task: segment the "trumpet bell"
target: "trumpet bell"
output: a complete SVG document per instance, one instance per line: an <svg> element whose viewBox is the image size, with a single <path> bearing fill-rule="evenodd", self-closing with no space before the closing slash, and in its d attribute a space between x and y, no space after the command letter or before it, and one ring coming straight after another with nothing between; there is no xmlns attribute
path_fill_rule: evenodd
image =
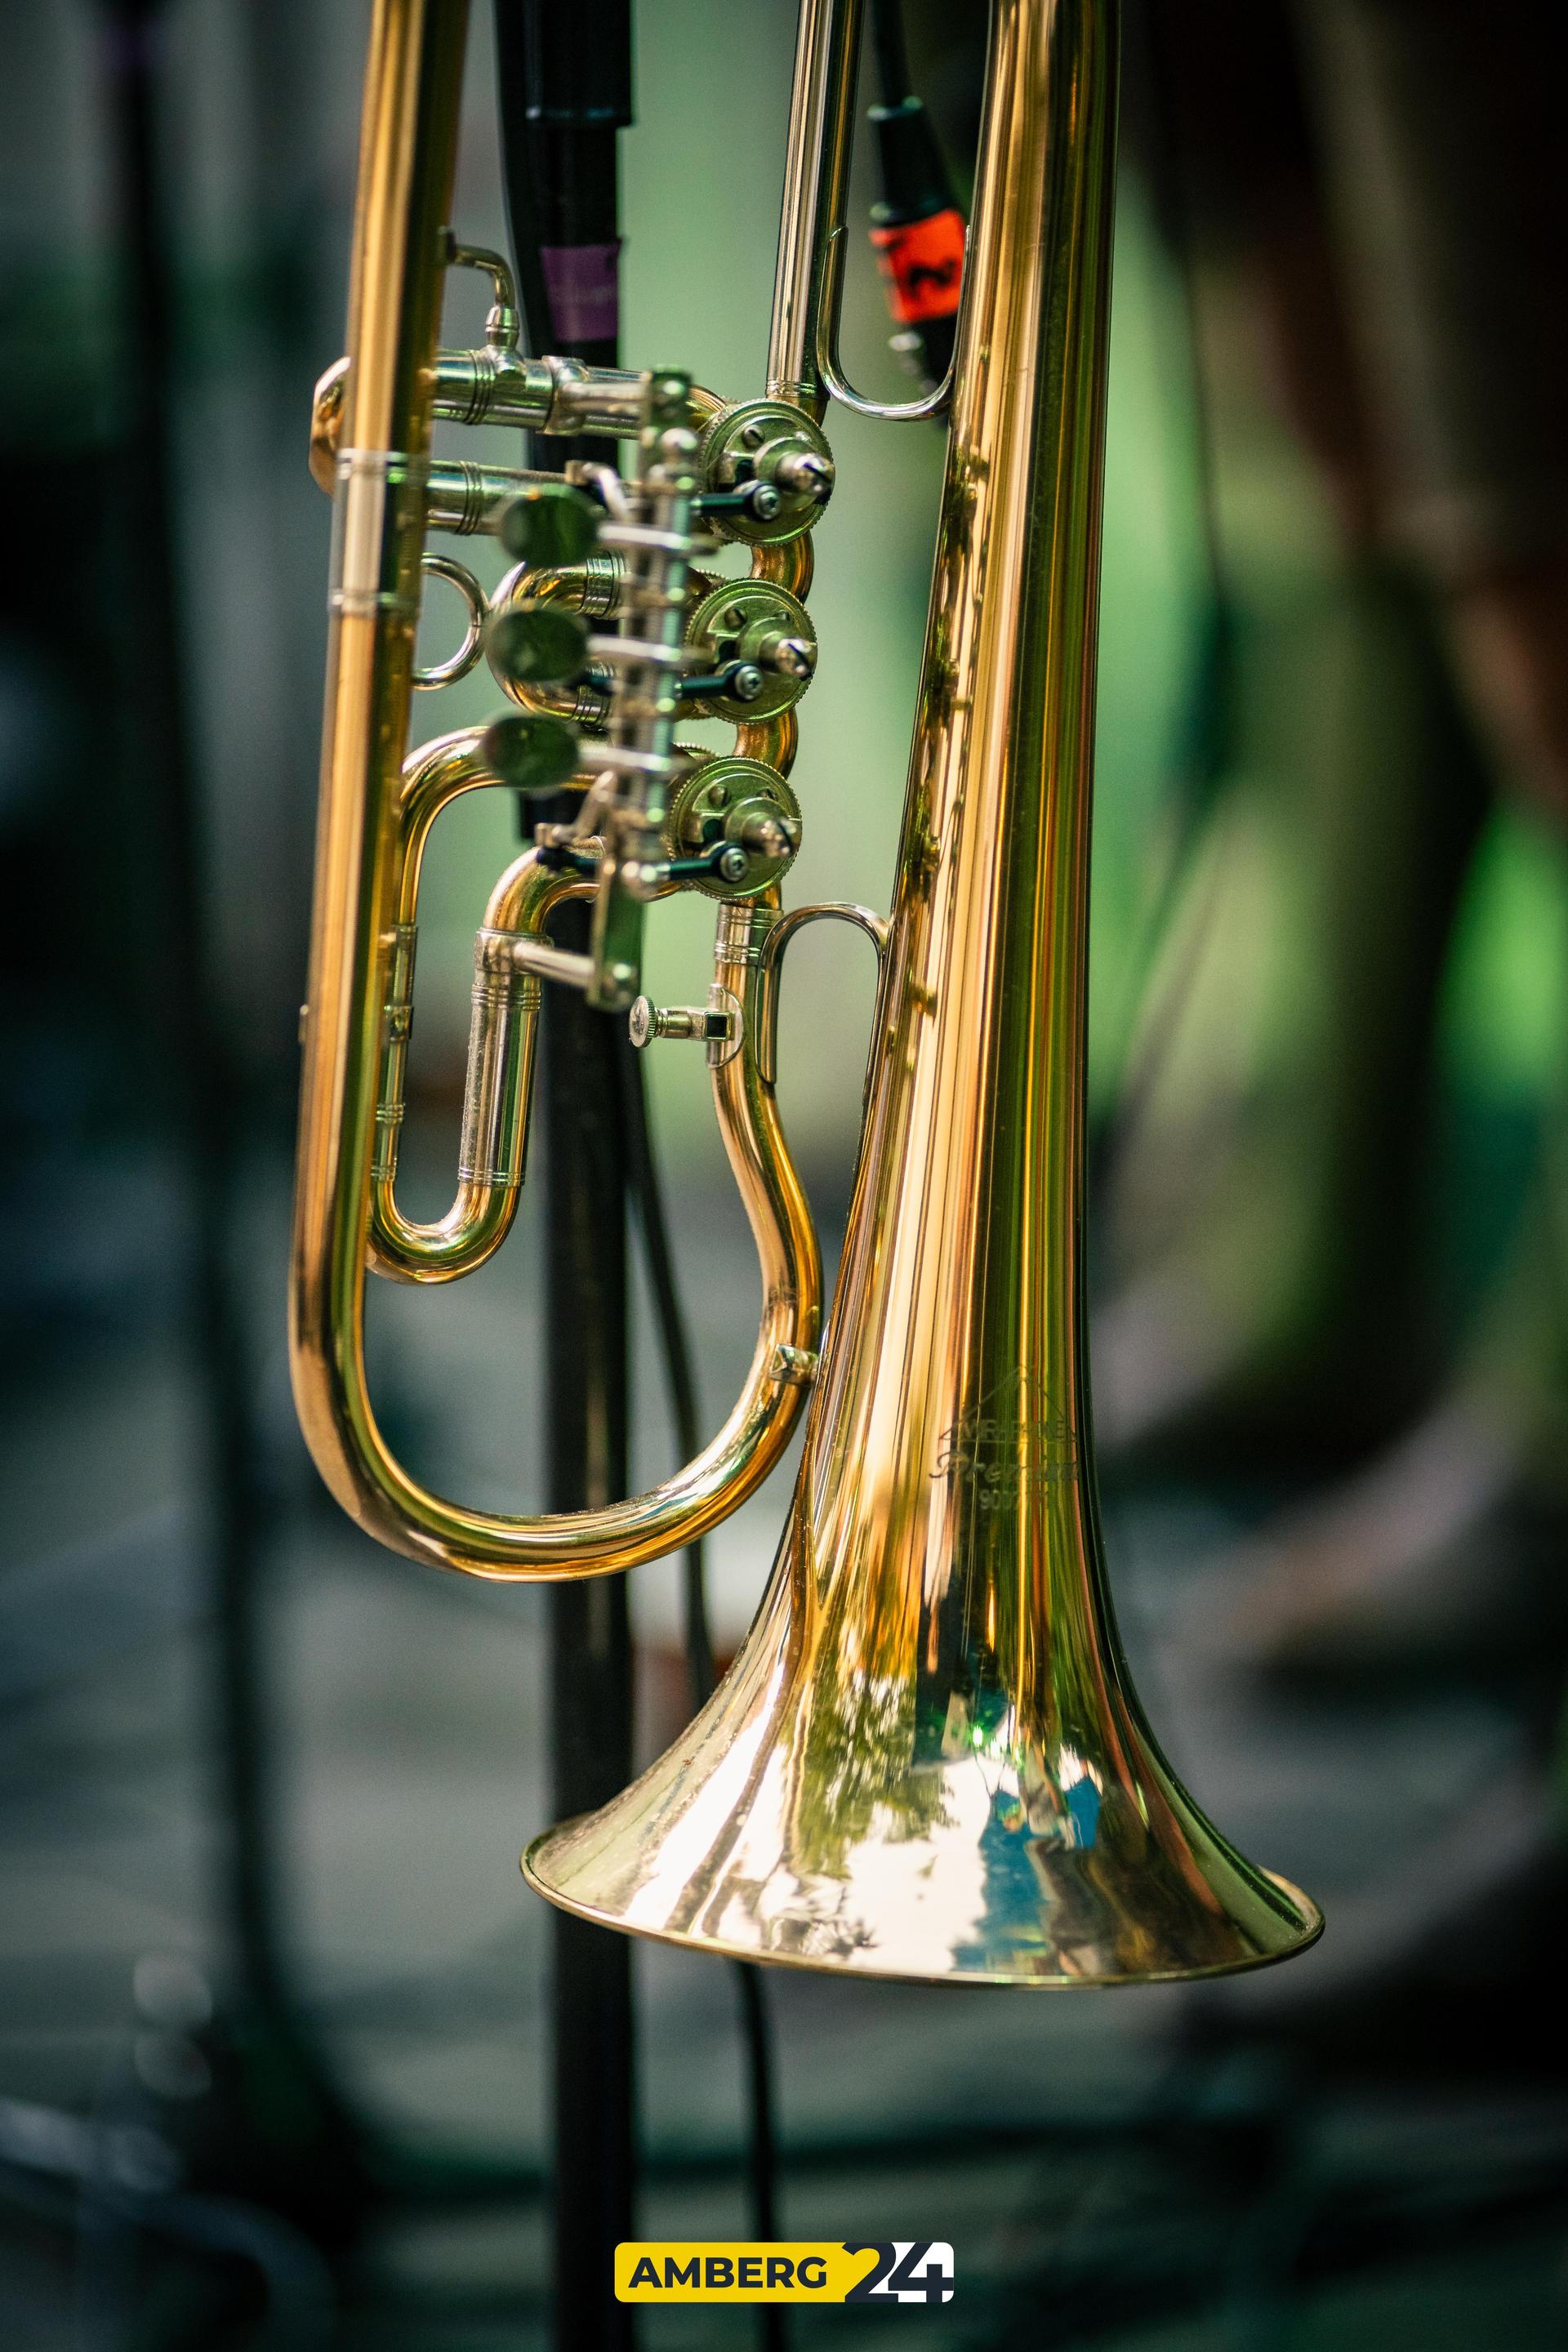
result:
<svg viewBox="0 0 1568 2352"><path fill-rule="evenodd" d="M762 1612L729 1676L680 1740L611 1805L536 1840L523 1859L528 1881L559 1906L608 1927L736 1958L903 1979L1062 1987L1166 1981L1258 1967L1303 1950L1321 1931L1321 1913L1295 1886L1247 1863L1214 1830L1172 1774L1145 1725L1110 1630L1075 1609L1098 1581L1091 1559L1052 1549L1049 1528L1037 1526L1041 1550L1020 1573L1041 1579L1064 1606L1047 1670L1034 1643L1011 1654L958 1633L970 1611L921 1606L906 1569L927 1528L904 1528L901 1543L839 1579L821 1578L809 1520L796 1516ZM957 1600L966 1579L956 1561L943 1584Z"/></svg>
<svg viewBox="0 0 1568 2352"><path fill-rule="evenodd" d="M1321 1932L1314 1905L1233 1851L1178 1785L1146 1725L1121 1657L1104 1567L1093 1471L1084 1310L1085 1052L1094 646L1110 255L1115 10L1101 0L1000 0L994 29L926 651L891 917L885 933L858 1182L789 1521L763 1606L730 1675L674 1748L612 1804L534 1843L523 1867L540 1893L604 1925L738 1958L927 1981L1060 1986L1160 1981L1251 1968L1299 1952Z"/></svg>

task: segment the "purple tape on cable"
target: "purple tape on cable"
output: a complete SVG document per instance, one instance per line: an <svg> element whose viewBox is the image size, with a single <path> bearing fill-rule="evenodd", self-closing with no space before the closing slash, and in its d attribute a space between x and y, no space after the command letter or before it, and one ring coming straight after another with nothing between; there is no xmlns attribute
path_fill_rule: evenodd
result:
<svg viewBox="0 0 1568 2352"><path fill-rule="evenodd" d="M542 247L541 255L555 337L567 344L614 341L618 331L618 241L609 243Z"/></svg>

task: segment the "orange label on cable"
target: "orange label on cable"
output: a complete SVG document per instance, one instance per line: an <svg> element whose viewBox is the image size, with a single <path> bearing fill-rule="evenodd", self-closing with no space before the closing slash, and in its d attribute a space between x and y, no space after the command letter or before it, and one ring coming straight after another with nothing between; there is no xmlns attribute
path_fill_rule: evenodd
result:
<svg viewBox="0 0 1568 2352"><path fill-rule="evenodd" d="M953 315L958 306L962 278L965 231L963 215L953 207L923 219L898 226L873 227L869 233L889 292L889 307L900 324L910 325Z"/></svg>

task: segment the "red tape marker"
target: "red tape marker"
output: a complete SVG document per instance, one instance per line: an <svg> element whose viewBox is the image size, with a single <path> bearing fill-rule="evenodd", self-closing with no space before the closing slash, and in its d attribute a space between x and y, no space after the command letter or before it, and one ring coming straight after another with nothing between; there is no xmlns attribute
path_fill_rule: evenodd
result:
<svg viewBox="0 0 1568 2352"><path fill-rule="evenodd" d="M890 310L898 323L910 325L952 316L957 310L961 289L965 231L963 215L953 207L921 220L870 229L870 236L887 288Z"/></svg>

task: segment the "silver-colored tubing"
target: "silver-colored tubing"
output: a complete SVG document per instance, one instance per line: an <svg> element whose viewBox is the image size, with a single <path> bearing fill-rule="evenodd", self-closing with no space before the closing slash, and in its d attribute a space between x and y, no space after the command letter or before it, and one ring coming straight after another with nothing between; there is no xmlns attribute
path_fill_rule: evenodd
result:
<svg viewBox="0 0 1568 2352"><path fill-rule="evenodd" d="M863 0L801 0L767 368L768 394L794 402L819 419L826 403L817 359L829 241L834 226L844 218Z"/></svg>
<svg viewBox="0 0 1568 2352"><path fill-rule="evenodd" d="M541 993L541 982L521 968L511 952L520 937L512 931L484 928L477 934L473 996L458 1170L460 1184L482 1187L520 1185L524 1179L533 1024Z"/></svg>
<svg viewBox="0 0 1568 2352"><path fill-rule="evenodd" d="M518 937L510 942L510 952L516 966L523 972L542 980L548 979L582 989L586 987L592 972L592 960L588 956L556 948L535 937Z"/></svg>

